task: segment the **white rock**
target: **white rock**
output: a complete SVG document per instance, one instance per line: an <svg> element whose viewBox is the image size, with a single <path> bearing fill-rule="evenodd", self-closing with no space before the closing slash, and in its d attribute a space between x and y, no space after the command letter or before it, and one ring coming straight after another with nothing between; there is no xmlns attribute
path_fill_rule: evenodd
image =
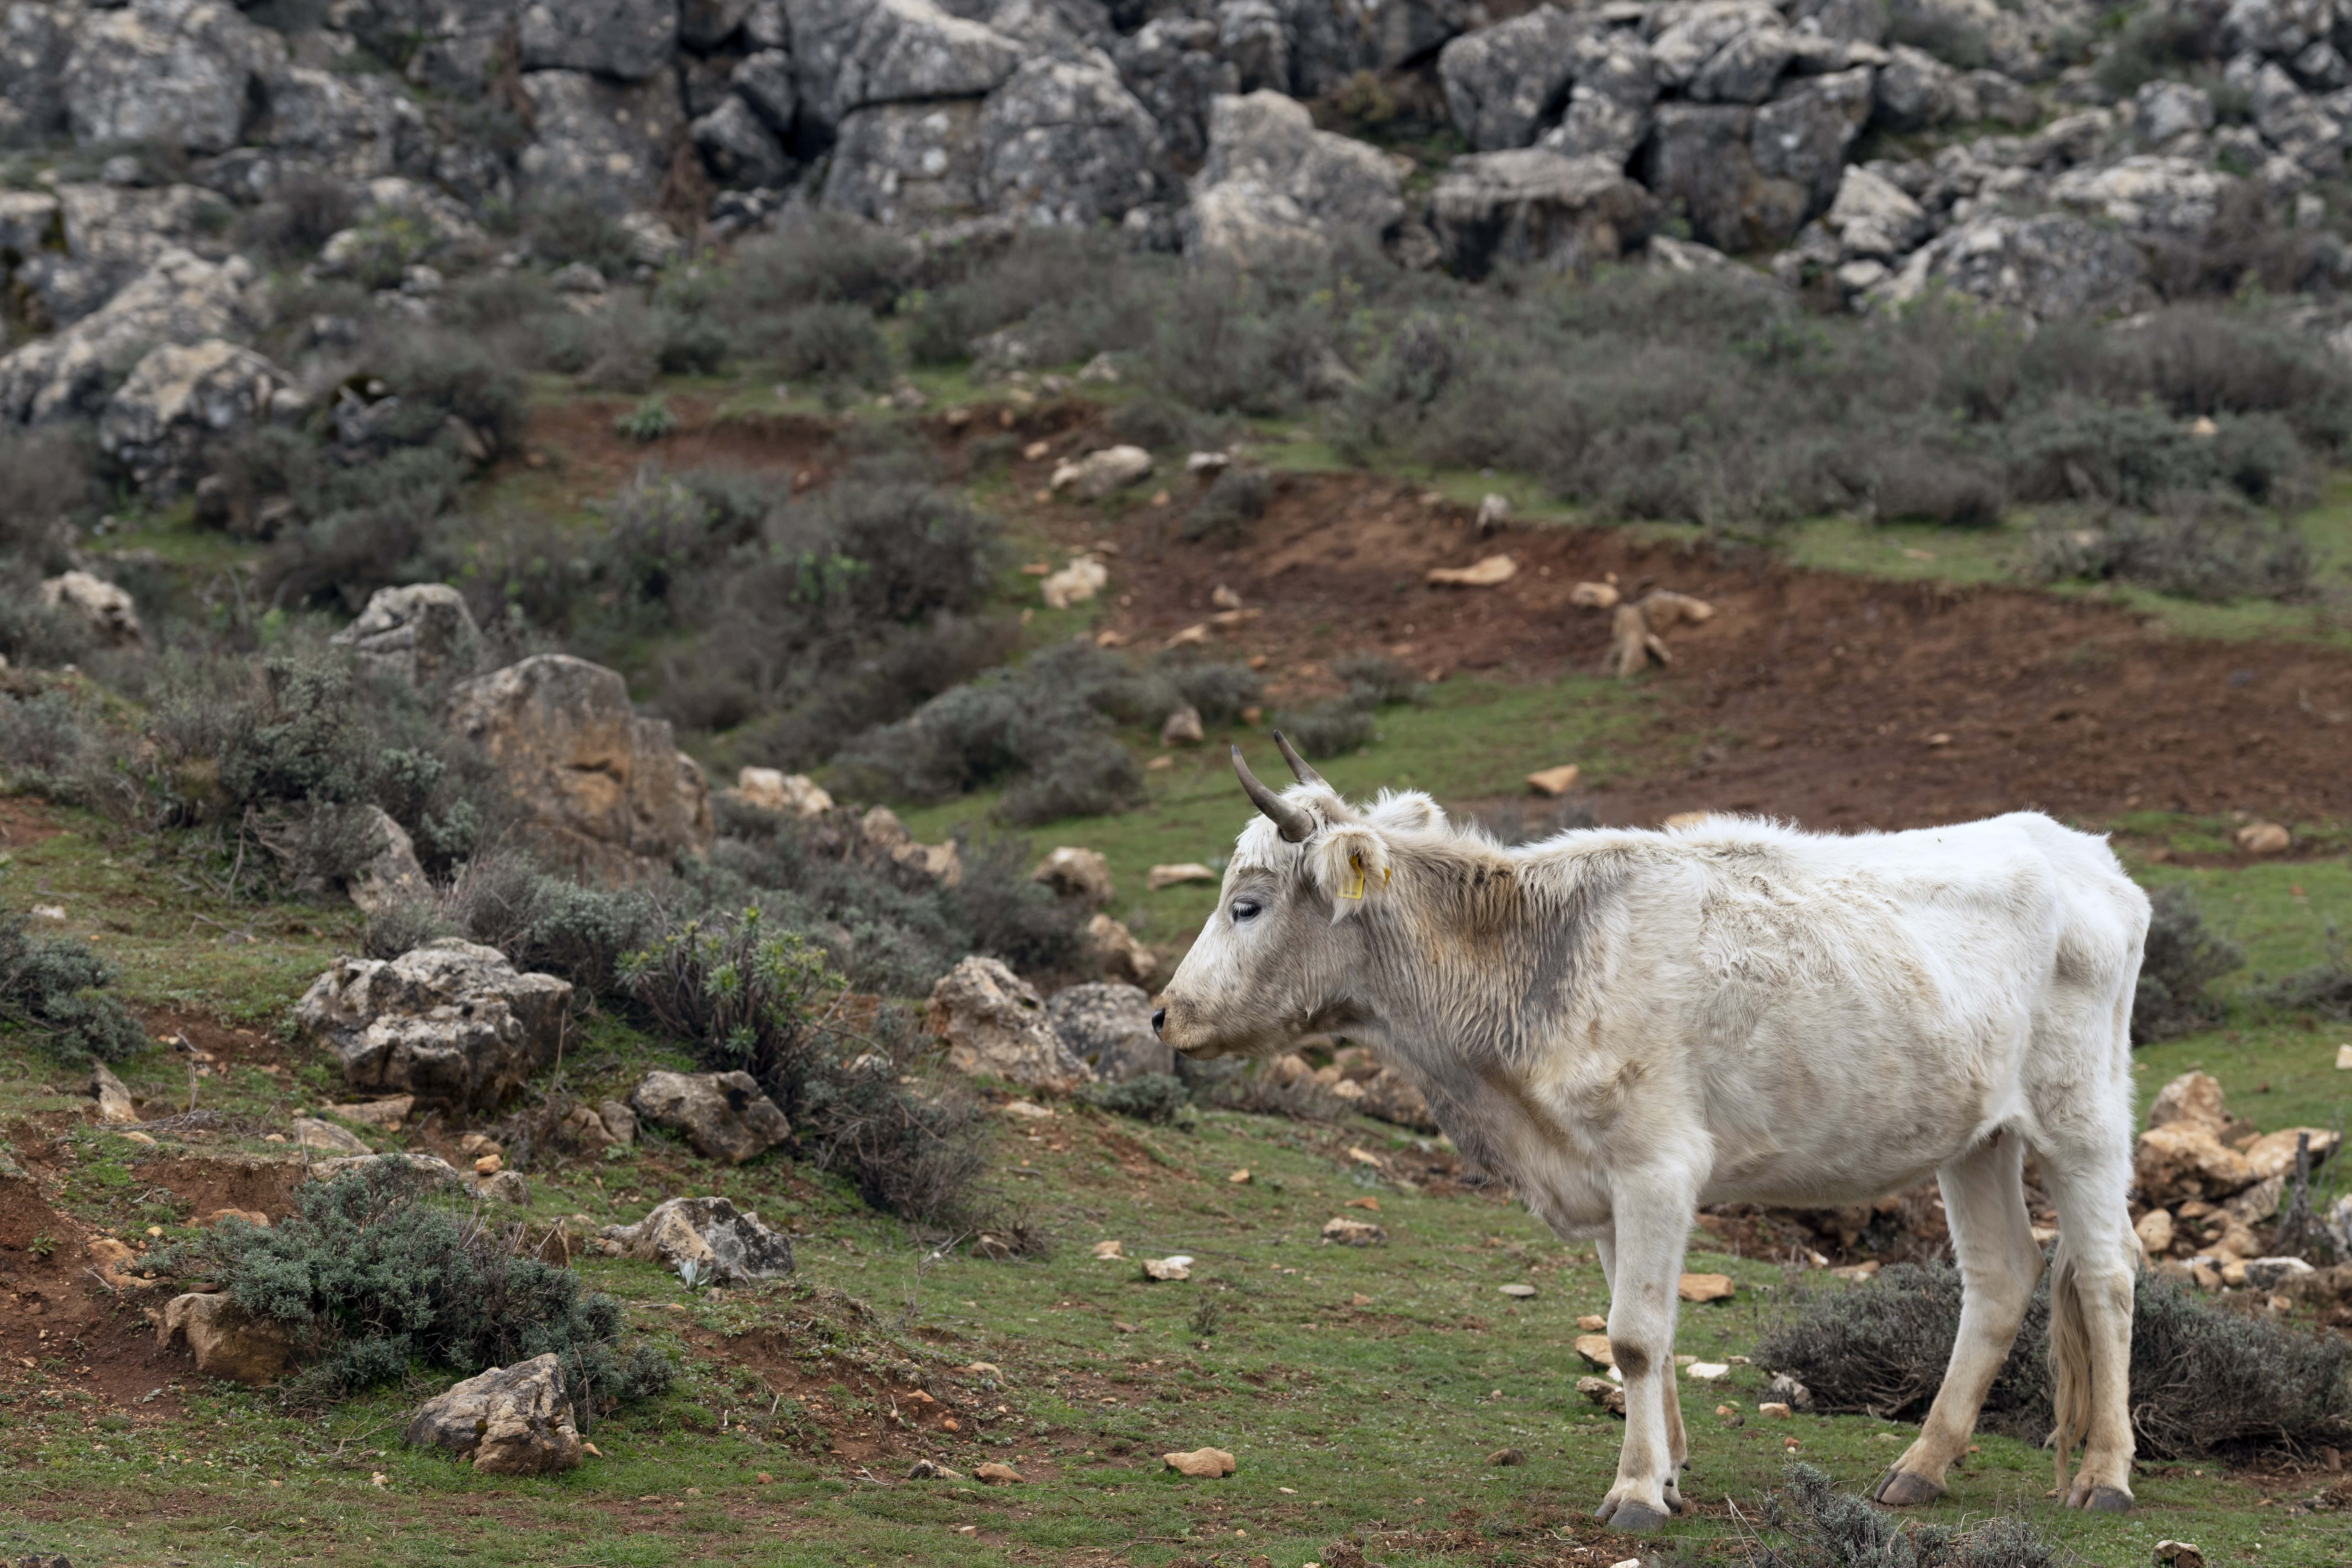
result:
<svg viewBox="0 0 2352 1568"><path fill-rule="evenodd" d="M1096 557L1084 554L1044 579L1041 589L1044 601L1049 608L1060 610L1092 600L1108 582L1108 569Z"/></svg>
<svg viewBox="0 0 2352 1568"><path fill-rule="evenodd" d="M142 640L142 630L131 596L120 586L84 571L71 570L41 584L41 598L46 606L72 614L113 646L135 646Z"/></svg>
<svg viewBox="0 0 2352 1568"><path fill-rule="evenodd" d="M1148 450L1126 444L1096 450L1057 467L1049 480L1049 488L1056 493L1070 489L1085 500L1099 500L1150 477L1154 465ZM1080 557L1080 563L1092 558Z"/></svg>

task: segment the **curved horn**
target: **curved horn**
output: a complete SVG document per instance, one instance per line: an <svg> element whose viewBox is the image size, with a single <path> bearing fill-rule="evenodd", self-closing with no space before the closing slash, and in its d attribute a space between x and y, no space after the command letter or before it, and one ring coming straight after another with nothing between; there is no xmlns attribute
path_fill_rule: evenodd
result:
<svg viewBox="0 0 2352 1568"><path fill-rule="evenodd" d="M1309 765L1306 763L1279 729L1273 731L1272 735L1281 753L1299 783L1315 786L1329 787L1325 780Z"/></svg>
<svg viewBox="0 0 2352 1568"><path fill-rule="evenodd" d="M1310 813L1284 800L1252 773L1237 743L1232 746L1233 765L1248 796L1262 813L1276 824L1284 840L1294 844L1305 841L1315 832L1315 824Z"/></svg>

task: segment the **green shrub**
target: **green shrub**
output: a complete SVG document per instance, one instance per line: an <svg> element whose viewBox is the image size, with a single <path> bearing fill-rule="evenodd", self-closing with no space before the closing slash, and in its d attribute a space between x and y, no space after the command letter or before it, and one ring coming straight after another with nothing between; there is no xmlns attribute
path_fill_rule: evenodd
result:
<svg viewBox="0 0 2352 1568"><path fill-rule="evenodd" d="M1088 1085L1081 1097L1098 1109L1153 1124L1189 1122L1192 1118L1192 1096L1182 1079L1169 1073L1144 1073L1122 1081Z"/></svg>
<svg viewBox="0 0 2352 1568"><path fill-rule="evenodd" d="M2352 1343L2229 1310L2163 1275L2143 1271L2137 1283L2130 1377L2133 1426L2140 1453L2162 1459L2238 1448L2339 1442L2352 1428L2352 1390L2345 1381ZM1959 1274L1947 1264L1891 1266L1865 1285L1809 1292L1758 1342L1758 1363L1798 1377L1825 1409L1866 1411L1885 1418L1916 1418L1940 1384L1958 1331L1961 1298ZM2047 1353L2048 1286L2045 1279L2029 1308L2016 1343L1994 1381L1981 1417L1986 1425L2038 1442L2053 1426Z"/></svg>
<svg viewBox="0 0 2352 1568"><path fill-rule="evenodd" d="M2174 884L2156 889L2150 896L2151 912L2129 1028L2134 1045L2173 1038L2220 1024L2224 1005L2209 991L2212 984L2242 966L2244 956L2242 947L2206 928L2200 906L2188 884Z"/></svg>
<svg viewBox="0 0 2352 1568"><path fill-rule="evenodd" d="M415 1362L466 1376L548 1353L558 1354L578 1409L593 1412L664 1391L675 1376L669 1361L649 1346L624 1347L622 1308L609 1297L583 1290L577 1274L518 1253L525 1237L460 1217L432 1200L425 1177L400 1160L389 1159L298 1189L297 1213L266 1227L229 1219L155 1258L156 1270L174 1277L214 1280L248 1313L290 1330L309 1367L296 1385L302 1392L334 1394L400 1378Z"/></svg>
<svg viewBox="0 0 2352 1568"><path fill-rule="evenodd" d="M2027 1519L2009 1511L1967 1525L1927 1524L1909 1520L1839 1489L1826 1473L1802 1463L1789 1466L1786 1486L1767 1500L1766 1521L1782 1539L1780 1543L1750 1542L1746 1559L1748 1568L2054 1568L2066 1559L2061 1548Z"/></svg>
<svg viewBox="0 0 2352 1568"><path fill-rule="evenodd" d="M592 266L609 278L625 273L634 262L635 242L614 218L587 196L565 193L540 195L526 202L519 216L533 259L551 268L577 262Z"/></svg>
<svg viewBox="0 0 2352 1568"><path fill-rule="evenodd" d="M112 966L86 944L70 937L36 934L18 911L0 906L0 1026L31 1036L55 1057L70 1064L126 1060L144 1047L147 1038L140 1024L108 989L116 978Z"/></svg>
<svg viewBox="0 0 2352 1568"><path fill-rule="evenodd" d="M2167 516L2148 517L2116 512L2095 521L2053 517L2037 524L2032 536L2030 574L2042 581L2084 580L2125 582L2178 597L2213 603L2243 598L2296 599L2309 593L2315 563L2309 542L2292 523L2265 521L2181 497Z"/></svg>
<svg viewBox="0 0 2352 1568"><path fill-rule="evenodd" d="M1229 467L1218 474L1188 511L1180 531L1184 540L1228 548L1237 547L1247 541L1251 528L1264 514L1273 496L1273 481L1260 470Z"/></svg>
<svg viewBox="0 0 2352 1568"><path fill-rule="evenodd" d="M0 428L0 563L19 565L28 579L65 568L73 525L97 500L95 439L88 427L61 422L26 430Z"/></svg>
<svg viewBox="0 0 2352 1568"><path fill-rule="evenodd" d="M617 416L614 422L615 431L625 438L643 444L659 441L675 433L678 426L677 418L665 396L656 394L644 399L628 411Z"/></svg>
<svg viewBox="0 0 2352 1568"><path fill-rule="evenodd" d="M2338 1023L2352 1022L2352 957L2332 923L2327 930L2326 954L2319 963L2277 980L2249 987L2247 999L2265 1013L2291 1016L2306 1015Z"/></svg>
<svg viewBox="0 0 2352 1568"><path fill-rule="evenodd" d="M788 380L843 381L864 385L877 384L887 378L890 367L888 347L871 311L857 304L830 301L803 305L749 327L746 335L748 348L772 362L777 373Z"/></svg>

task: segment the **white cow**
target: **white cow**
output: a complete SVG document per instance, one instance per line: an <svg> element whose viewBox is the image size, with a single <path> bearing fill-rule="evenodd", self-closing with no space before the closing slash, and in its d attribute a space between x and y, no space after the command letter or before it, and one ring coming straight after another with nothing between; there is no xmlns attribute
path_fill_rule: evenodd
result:
<svg viewBox="0 0 2352 1568"><path fill-rule="evenodd" d="M1261 816L1240 834L1216 910L1165 992L1154 1023L1187 1056L1275 1055L1311 1030L1360 1039L1420 1083L1439 1122L1467 1155L1508 1179L1562 1238L1594 1238L1612 1294L1608 1337L1624 1382L1627 1417L1618 1476L1598 1512L1619 1529L1654 1529L1682 1508L1676 1479L1686 1452L1671 1360L1678 1280L1695 1205L1734 1201L1824 1206L1866 1201L1937 1173L1965 1283L1958 1342L1922 1433L1876 1489L1879 1501L1902 1506L1937 1498L2011 1343L2043 1264L2022 1198L2021 1161L2032 1149L2060 1213L2051 1326L2061 1488L2074 1442L2085 1447L2066 1505L2110 1511L2131 1507L2127 1374L2137 1247L2128 1218L2133 1118L2127 1026L2149 907L2102 841L2028 812L1953 827L1829 837L1737 817L1663 832L1588 829L1512 849L1451 824L1425 795L1384 793L1369 810L1353 808L1280 742L1300 782L1278 795L1233 760Z"/></svg>

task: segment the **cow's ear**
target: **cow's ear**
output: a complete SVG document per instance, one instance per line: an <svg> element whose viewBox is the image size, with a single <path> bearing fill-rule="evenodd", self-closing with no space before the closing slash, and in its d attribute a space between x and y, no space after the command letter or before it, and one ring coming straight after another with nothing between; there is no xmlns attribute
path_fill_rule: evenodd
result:
<svg viewBox="0 0 2352 1568"><path fill-rule="evenodd" d="M1393 872L1388 846L1380 832L1358 824L1332 826L1316 837L1309 848L1315 880L1333 904L1335 921L1356 913L1384 893Z"/></svg>

